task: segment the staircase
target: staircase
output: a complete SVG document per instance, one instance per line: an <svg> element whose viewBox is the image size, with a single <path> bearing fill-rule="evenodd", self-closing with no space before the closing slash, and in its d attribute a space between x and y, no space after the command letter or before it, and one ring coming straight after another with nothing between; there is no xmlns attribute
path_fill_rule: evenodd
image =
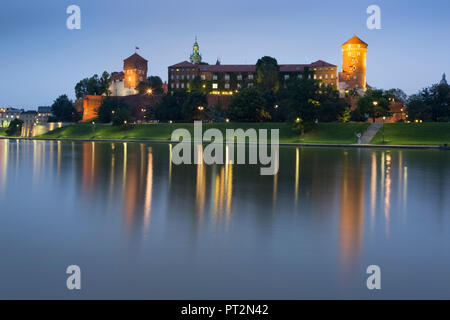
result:
<svg viewBox="0 0 450 320"><path fill-rule="evenodd" d="M361 140L361 144L369 144L371 141L375 136L378 131L382 128L383 124L384 123L372 123L363 135L362 134Z"/></svg>

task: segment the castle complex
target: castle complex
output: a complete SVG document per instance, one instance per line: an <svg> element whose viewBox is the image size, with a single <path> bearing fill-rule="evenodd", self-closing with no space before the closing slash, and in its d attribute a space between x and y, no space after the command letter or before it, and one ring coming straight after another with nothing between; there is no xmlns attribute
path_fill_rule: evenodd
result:
<svg viewBox="0 0 450 320"><path fill-rule="evenodd" d="M131 95L138 94L136 88L140 82L147 80L148 65L148 61L136 53L135 53L124 60L124 70L120 72L113 72L111 75L111 82L109 90L112 96L126 96Z"/></svg>
<svg viewBox="0 0 450 320"><path fill-rule="evenodd" d="M195 78L198 85L208 93L208 104L217 105L219 96L229 96L220 98L220 103L225 109L228 104L230 96L242 89L256 85L256 64L221 64L219 60L213 66L202 61L199 44L196 37L189 61L183 61L168 67L168 84L163 85L165 91L185 90L189 92ZM354 36L342 45L342 71L338 74L336 65L320 60L307 64L279 64L280 81L282 85L290 79L300 79L305 78L318 80L323 85L331 86L340 91L341 97L345 97L350 90L355 89L361 96L367 89L366 74L367 44L358 37ZM158 100L156 96L152 98L147 95L138 95L137 85L147 79L148 67L148 61L136 53L123 60L123 71L111 73L111 83L109 89L111 96L121 97L133 105L131 109L142 110L155 104ZM96 117L98 109L103 102L104 96L86 96L76 103L83 112L83 120L87 121Z"/></svg>
<svg viewBox="0 0 450 320"><path fill-rule="evenodd" d="M256 75L256 65L222 65L219 61L214 65L210 65L203 62L199 50L199 46L196 38L193 48L193 51L190 57L190 61L184 61L168 67L168 90L189 90L192 80L198 76L202 82L202 86L209 92L213 94L231 94L243 88L255 85ZM361 96L367 88L366 77L367 44L356 36L354 36L342 45L343 60L342 65L342 71L337 76L337 66L327 62L320 60L307 64L283 64L279 65L281 81L286 81L292 78L301 78L306 77L318 80L325 85L331 85L340 91L341 96L345 96L345 93L352 89L356 89Z"/></svg>

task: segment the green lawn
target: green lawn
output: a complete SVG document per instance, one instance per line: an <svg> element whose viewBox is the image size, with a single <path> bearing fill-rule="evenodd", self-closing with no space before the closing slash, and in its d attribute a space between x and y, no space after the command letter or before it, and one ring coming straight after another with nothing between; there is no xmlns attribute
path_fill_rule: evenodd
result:
<svg viewBox="0 0 450 320"><path fill-rule="evenodd" d="M6 128L0 128L0 136L6 136Z"/></svg>
<svg viewBox="0 0 450 320"><path fill-rule="evenodd" d="M132 128L125 129L104 124L96 124L95 127L91 124L76 124L51 131L36 138L50 138L107 139L153 140L170 140L173 129L184 128L189 130L193 137L193 123L178 123L174 124L162 123L160 124L142 124L136 125ZM259 129L280 129L280 142L291 143L356 143L355 133L358 132L364 133L369 124L363 123L322 123L315 125L311 131L307 132L304 136L300 136L294 132L289 124L285 123L216 123L212 124L203 124L203 130L210 128L218 128L223 134L226 129L236 129L240 128L246 130L250 128Z"/></svg>
<svg viewBox="0 0 450 320"><path fill-rule="evenodd" d="M385 144L414 145L437 145L450 144L450 123L395 123L385 124ZM382 128L370 143L374 144L382 144Z"/></svg>

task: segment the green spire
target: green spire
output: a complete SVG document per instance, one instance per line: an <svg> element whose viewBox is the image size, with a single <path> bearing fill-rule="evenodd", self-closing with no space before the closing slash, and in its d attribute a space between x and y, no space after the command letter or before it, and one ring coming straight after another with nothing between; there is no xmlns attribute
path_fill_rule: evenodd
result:
<svg viewBox="0 0 450 320"><path fill-rule="evenodd" d="M195 40L193 47L193 51L190 57L190 59L191 63L196 64L197 64L201 63L202 57L200 53L199 52L199 46L197 41L197 37L196 35Z"/></svg>

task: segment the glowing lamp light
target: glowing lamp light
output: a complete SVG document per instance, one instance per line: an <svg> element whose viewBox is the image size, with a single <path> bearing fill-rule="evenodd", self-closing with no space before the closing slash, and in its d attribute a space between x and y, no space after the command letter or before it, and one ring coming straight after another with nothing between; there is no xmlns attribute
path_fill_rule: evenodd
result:
<svg viewBox="0 0 450 320"><path fill-rule="evenodd" d="M373 103L374 106L377 106L378 104L377 100L376 102L375 100Z"/></svg>
<svg viewBox="0 0 450 320"><path fill-rule="evenodd" d="M230 119L226 118L226 121L227 123L230 122Z"/></svg>
<svg viewBox="0 0 450 320"><path fill-rule="evenodd" d="M296 118L296 123L299 123L300 122L300 118Z"/></svg>

